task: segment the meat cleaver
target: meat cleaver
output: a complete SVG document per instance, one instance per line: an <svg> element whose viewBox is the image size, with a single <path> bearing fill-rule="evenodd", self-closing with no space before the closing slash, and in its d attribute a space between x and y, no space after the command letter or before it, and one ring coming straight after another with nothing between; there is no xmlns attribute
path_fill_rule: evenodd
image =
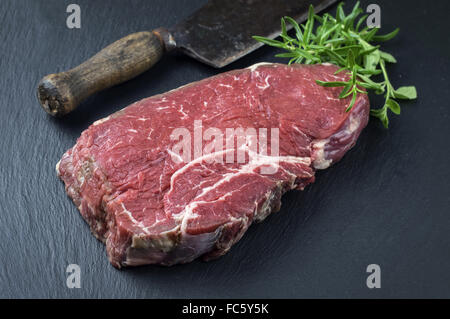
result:
<svg viewBox="0 0 450 319"><path fill-rule="evenodd" d="M263 45L251 37L257 35L274 38L281 33L280 20L282 16L289 16L302 23L306 19L309 5L313 5L317 13L337 0L211 0L185 20L171 28L159 28L152 31L145 31L131 34L113 43L82 64L68 71L56 74L47 75L39 83L37 93L39 101L46 112L54 116L60 116L68 113L75 109L82 101L97 92L129 80L151 68L154 64L160 60L164 53L177 50L213 67L220 68L225 66Z"/></svg>

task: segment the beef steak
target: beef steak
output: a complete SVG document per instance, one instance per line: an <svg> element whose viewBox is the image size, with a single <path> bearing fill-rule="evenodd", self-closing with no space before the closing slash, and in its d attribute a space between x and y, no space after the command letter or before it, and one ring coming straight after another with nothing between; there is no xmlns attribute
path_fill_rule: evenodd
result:
<svg viewBox="0 0 450 319"><path fill-rule="evenodd" d="M189 262L200 256L209 259L225 254L243 235L253 221L261 221L272 212L279 210L282 193L292 189L302 189L314 180L314 170L326 168L337 161L354 145L361 131L367 125L369 114L369 101L366 94L360 94L352 111L344 112L350 99L338 99L341 88L325 88L316 84L314 80L331 81L347 80L345 72L334 74L338 68L330 64L312 65L289 65L263 63L246 69L231 71L193 83L169 92L139 101L95 123L82 133L76 144L64 154L57 166L58 175L64 181L67 193L73 200L96 237L105 243L110 262L117 267L150 264L170 265ZM224 163L210 160L213 153L192 158L189 162L175 162L171 153L175 142L170 135L175 128L185 128L192 132L194 128L194 121L201 121L204 128L213 127L224 131L228 128L279 128L279 153L275 156L269 154L255 161ZM276 173L263 175L260 169L266 165L276 167ZM236 146L230 149L225 147L220 156L235 151Z"/></svg>

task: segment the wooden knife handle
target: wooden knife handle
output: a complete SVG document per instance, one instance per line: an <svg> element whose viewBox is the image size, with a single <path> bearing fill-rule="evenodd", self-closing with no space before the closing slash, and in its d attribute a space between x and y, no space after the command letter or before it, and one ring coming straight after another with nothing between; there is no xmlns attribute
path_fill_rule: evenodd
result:
<svg viewBox="0 0 450 319"><path fill-rule="evenodd" d="M47 75L40 81L37 91L39 102L46 112L53 116L60 116L68 113L75 109L85 99L97 92L129 80L149 69L160 60L163 54L174 47L174 43L169 33L164 29L159 29L152 31L148 31L131 34L113 43L82 64L68 71L60 73Z"/></svg>

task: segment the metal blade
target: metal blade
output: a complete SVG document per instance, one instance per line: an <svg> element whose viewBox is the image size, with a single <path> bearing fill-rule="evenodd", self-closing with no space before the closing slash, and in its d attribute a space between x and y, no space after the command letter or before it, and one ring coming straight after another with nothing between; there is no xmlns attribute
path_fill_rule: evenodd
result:
<svg viewBox="0 0 450 319"><path fill-rule="evenodd" d="M211 0L207 4L185 20L169 30L173 36L178 48L198 60L214 67L223 67L258 48L264 44L254 40L251 36L256 35L274 38L280 34L281 30L280 19L284 16L289 16L302 23L307 17L309 5L313 3L316 14L337 0Z"/></svg>

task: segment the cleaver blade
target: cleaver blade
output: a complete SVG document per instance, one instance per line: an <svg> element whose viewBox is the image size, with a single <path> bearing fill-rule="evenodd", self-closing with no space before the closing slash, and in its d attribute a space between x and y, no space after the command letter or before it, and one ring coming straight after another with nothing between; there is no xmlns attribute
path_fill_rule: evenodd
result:
<svg viewBox="0 0 450 319"><path fill-rule="evenodd" d="M213 67L221 68L244 56L262 46L263 44L254 40L252 36L257 35L275 39L281 32L280 18L288 15L300 23L307 19L309 4L313 5L317 13L337 1L335 0L234 0L229 1L219 0L210 0L209 2L184 21L169 29L177 49L194 58ZM293 27L288 24L288 28Z"/></svg>

